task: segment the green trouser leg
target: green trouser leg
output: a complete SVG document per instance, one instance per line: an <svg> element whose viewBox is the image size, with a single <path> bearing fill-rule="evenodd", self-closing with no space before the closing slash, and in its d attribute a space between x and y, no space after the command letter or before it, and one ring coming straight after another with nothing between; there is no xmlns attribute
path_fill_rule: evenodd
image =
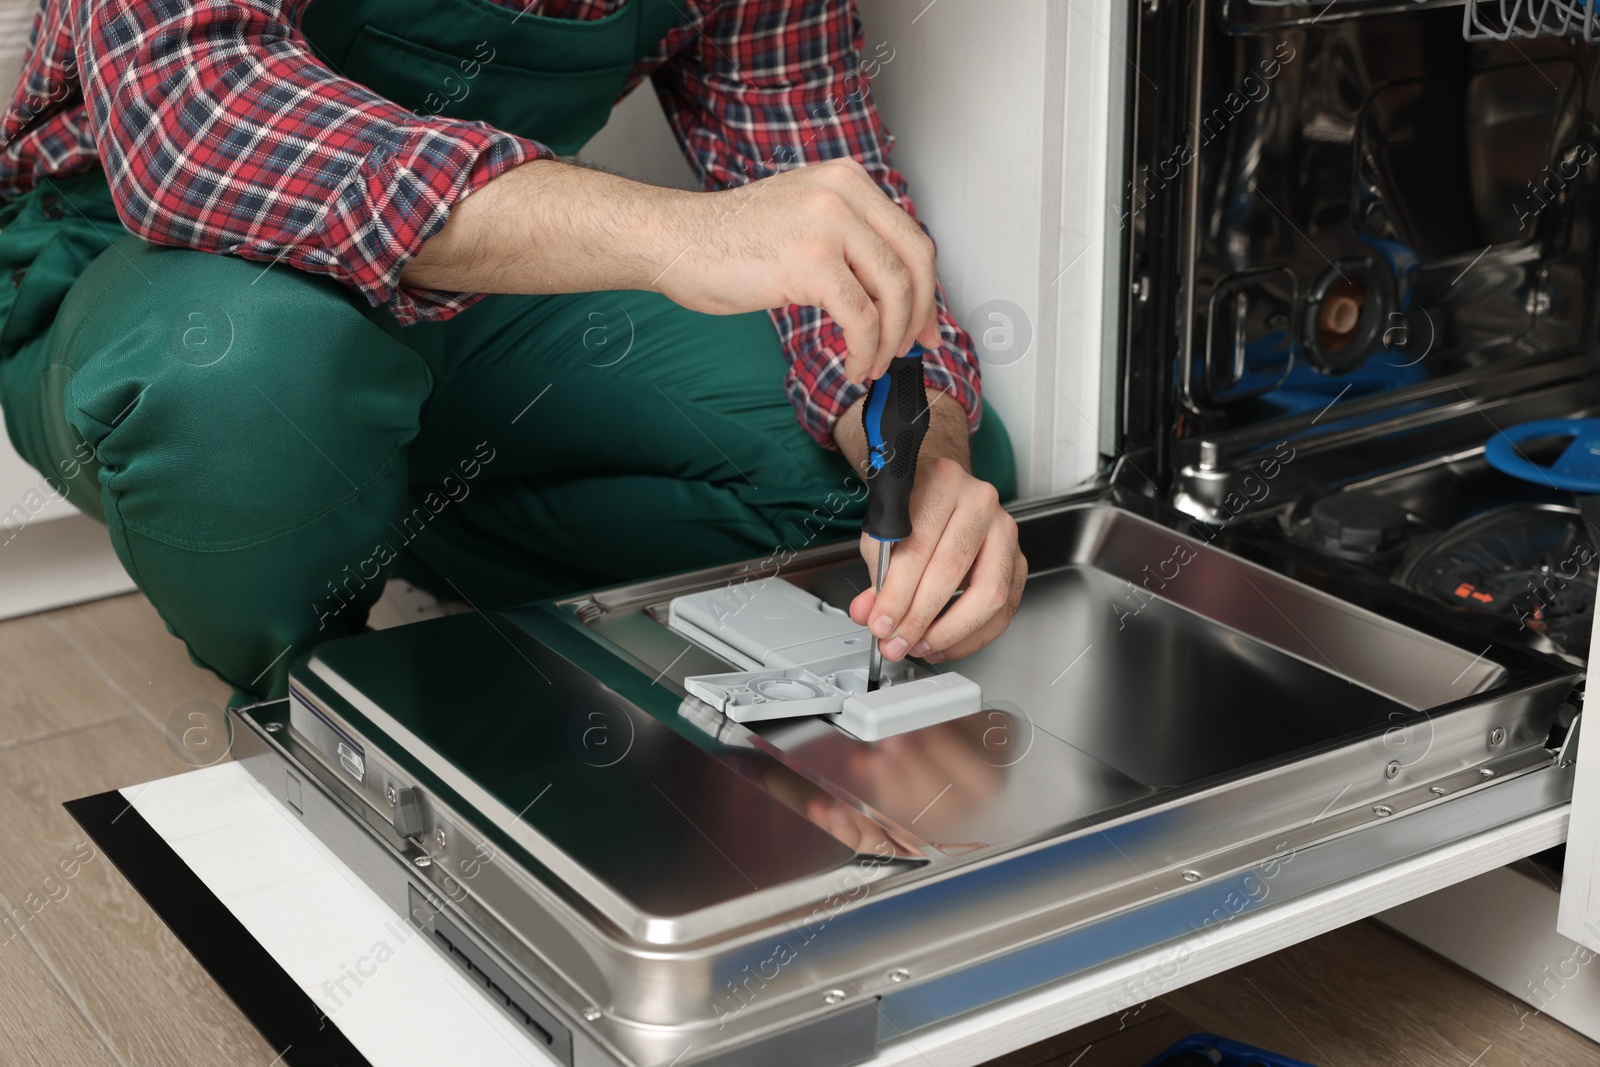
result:
<svg viewBox="0 0 1600 1067"><path fill-rule="evenodd" d="M803 548L856 532L862 513L862 488L839 456L819 448L799 429L780 387L784 361L767 316L699 316L648 292L490 298L449 322L401 330L337 284L293 271L191 251L152 248L128 236L101 253L75 282L49 325L0 364L0 393L13 439L28 461L57 478L74 502L104 517L123 563L197 661L236 686L240 697L282 695L289 663L321 640L358 631L397 559L438 590L488 608L637 577ZM973 447L981 474L1009 488L1010 450L991 412Z"/></svg>
<svg viewBox="0 0 1600 1067"><path fill-rule="evenodd" d="M97 475L103 515L123 565L197 660L245 694L282 695L289 663L318 640L358 631L379 586L351 589L352 608L328 615L312 608L402 509L407 495L406 451L431 384L426 364L372 323L353 295L335 283L227 257L152 247L126 236L93 261L69 292L51 329L5 365L7 420L19 449L40 470L60 469L60 449L76 435L93 451L81 477ZM82 505L91 494L73 491L68 497Z"/></svg>

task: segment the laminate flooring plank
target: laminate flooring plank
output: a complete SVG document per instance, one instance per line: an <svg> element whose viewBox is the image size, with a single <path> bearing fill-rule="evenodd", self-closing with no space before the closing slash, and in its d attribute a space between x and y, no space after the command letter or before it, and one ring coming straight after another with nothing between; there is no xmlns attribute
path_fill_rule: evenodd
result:
<svg viewBox="0 0 1600 1067"><path fill-rule="evenodd" d="M40 616L29 616L0 622L0 750L125 715L130 710L126 701L82 663L72 646Z"/></svg>
<svg viewBox="0 0 1600 1067"><path fill-rule="evenodd" d="M142 594L135 593L56 610L39 618L74 651L78 670L95 675L159 728L179 735L188 723L185 707L196 701L224 709L233 690L212 673L192 663L183 642L169 632L151 604Z"/></svg>
<svg viewBox="0 0 1600 1067"><path fill-rule="evenodd" d="M45 965L14 926L0 925L0 1061L8 1065L48 1067L70 1064L86 1067L117 1067L118 1062L59 987ZM0 903L9 915L9 904Z"/></svg>
<svg viewBox="0 0 1600 1067"><path fill-rule="evenodd" d="M30 913L21 934L54 972L65 991L126 1064L152 1065L225 1063L266 1067L277 1054L60 806L66 800L158 778L190 769L171 749L155 727L131 713L119 720L0 752L0 802L9 816L0 822L0 896Z"/></svg>

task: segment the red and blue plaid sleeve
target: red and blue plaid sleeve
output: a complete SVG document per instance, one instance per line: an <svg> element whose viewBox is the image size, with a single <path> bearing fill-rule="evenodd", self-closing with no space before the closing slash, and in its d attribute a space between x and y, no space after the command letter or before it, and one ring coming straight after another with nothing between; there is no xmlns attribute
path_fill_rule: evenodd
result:
<svg viewBox="0 0 1600 1067"><path fill-rule="evenodd" d="M509 168L553 153L534 142L476 123L414 114L337 75L317 59L296 27L306 0L243 0L214 4L183 0L113 0L78 4L73 11L77 64L94 140L124 224L147 241L227 254L328 275L360 291L373 305L387 305L400 322L448 317L479 296L401 286L401 268L444 223L453 204Z"/></svg>
<svg viewBox="0 0 1600 1067"><path fill-rule="evenodd" d="M893 138L881 121L870 96L870 79L893 58L893 49L883 44L866 53L853 1L843 0L733 0L710 10L698 37L653 75L653 82L682 146L708 188L728 188L795 166L848 156L862 163L888 196L916 218L905 179L889 162ZM839 417L865 390L847 380L843 370L846 347L841 329L820 308L792 306L770 312L791 364L785 386L803 427L820 443L833 448L833 428ZM952 318L941 289L938 295L941 349L924 359L926 382L960 403L973 430L979 421L980 372L971 337Z"/></svg>

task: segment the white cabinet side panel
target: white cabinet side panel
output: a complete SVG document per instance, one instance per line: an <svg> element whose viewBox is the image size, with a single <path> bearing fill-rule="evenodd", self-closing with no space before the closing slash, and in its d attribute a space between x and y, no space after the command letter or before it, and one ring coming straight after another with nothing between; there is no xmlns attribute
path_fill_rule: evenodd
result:
<svg viewBox="0 0 1600 1067"><path fill-rule="evenodd" d="M939 278L956 318L988 352L982 369L985 396L999 413L1016 448L1022 494L1035 495L1045 487L1038 471L1048 471L1050 457L1035 450L1041 407L1036 383L1041 361L1053 353L1054 328L1039 305L1042 235L1054 222L1042 219L1049 4L1038 0L999 4L960 0L873 0L859 5L868 54L884 44L893 57L882 64L872 88L885 121L896 138L893 161L906 176L919 212L938 242ZM1048 167L1054 180L1055 156Z"/></svg>
<svg viewBox="0 0 1600 1067"><path fill-rule="evenodd" d="M1558 913L1557 931L1563 936L1593 950L1600 951L1600 726L1591 707L1575 723L1579 733L1571 816ZM1600 627L1595 627L1591 635L1587 663L1600 665Z"/></svg>
<svg viewBox="0 0 1600 1067"><path fill-rule="evenodd" d="M1115 205L1121 178L1120 150L1125 112L1127 6L1107 0L1074 0L1052 8L1052 38L1065 38L1064 132L1059 170L1061 208L1054 271L1041 281L1051 288L1059 308L1054 379L1043 398L1048 404L1050 431L1045 442L1051 459L1048 481L1037 486L1040 491L1061 492L1094 475L1101 454L1113 450L1109 428L1100 426L1105 346L1115 341L1114 318L1108 315L1118 304L1107 296L1119 277L1121 233ZM1048 388L1041 376L1041 393Z"/></svg>
<svg viewBox="0 0 1600 1067"><path fill-rule="evenodd" d="M1600 726L1591 709L1581 719L1570 825L1556 928L1561 935L1594 951L1600 951ZM1591 638L1589 663L1600 663L1595 657L1600 641L1600 626Z"/></svg>
<svg viewBox="0 0 1600 1067"><path fill-rule="evenodd" d="M0 529L0 620L40 612L132 591L136 587L114 552L107 529L88 515L76 514L46 523L35 523L17 532L15 538L6 542L6 532Z"/></svg>

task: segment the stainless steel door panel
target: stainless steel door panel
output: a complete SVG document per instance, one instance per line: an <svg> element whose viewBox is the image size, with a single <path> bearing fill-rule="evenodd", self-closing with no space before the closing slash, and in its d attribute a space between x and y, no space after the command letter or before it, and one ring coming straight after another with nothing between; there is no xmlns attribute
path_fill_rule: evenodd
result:
<svg viewBox="0 0 1600 1067"><path fill-rule="evenodd" d="M423 832L394 847L411 871L552 996L603 1012L594 1025L635 1063L667 1062L692 1032L709 1056L882 993L903 999L908 1025L950 995L971 1001L1074 972L1173 936L1156 922L1112 938L1112 917L1201 887L1230 888L1251 869L1297 851L1375 832L1400 850L1437 844L1435 807L1463 813L1484 795L1551 767L1544 739L1576 672L1515 646L1468 649L1206 544L1193 531L1094 500L1036 509L1020 518L1024 547L1037 567L1022 614L1000 645L963 663L992 699L984 713L871 745L817 720L738 725L685 696L680 678L726 667L666 628L664 610L672 596L771 573L763 568L727 568L495 615L457 616L331 644L293 672L295 692L333 728L365 749L362 782L332 752L301 760L355 816L383 837L387 783L416 787L425 795ZM852 857L798 813L814 798L875 818L919 858ZM852 545L801 555L782 576L838 605L861 577ZM621 751L586 752L581 732L594 714L635 740ZM1019 967L1004 981L970 967L1015 956ZM1077 930L1070 952L1017 955ZM918 1001L921 984L948 978L953 984ZM786 785L799 779L810 792L798 801Z"/></svg>

